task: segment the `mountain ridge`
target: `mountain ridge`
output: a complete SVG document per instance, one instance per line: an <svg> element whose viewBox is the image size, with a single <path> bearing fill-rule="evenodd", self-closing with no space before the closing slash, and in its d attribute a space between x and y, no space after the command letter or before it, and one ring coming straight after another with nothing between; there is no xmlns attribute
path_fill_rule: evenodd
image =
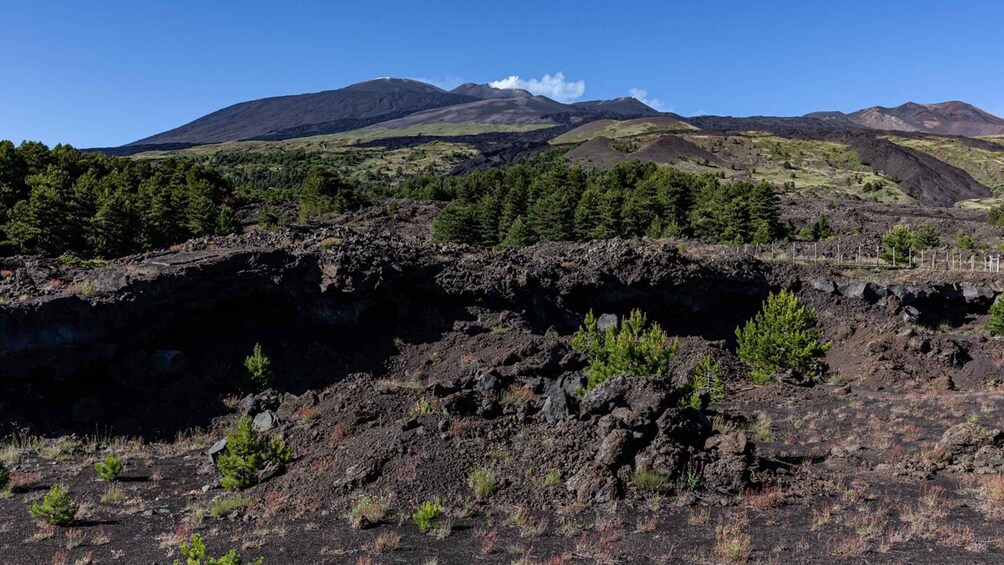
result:
<svg viewBox="0 0 1004 565"><path fill-rule="evenodd" d="M448 91L420 80L383 77L346 86L335 90L271 97L237 103L207 114L180 126L127 144L122 148L210 144L229 141L294 139L374 127L392 130L437 123L520 126L529 125L551 126L584 124L597 119L622 119L669 116L702 129L717 130L757 129L814 132L863 129L877 131L924 133L970 137L1004 135L1004 120L970 104L960 101L925 104L909 102L893 107L873 106L852 112L822 111L795 117L754 116L749 117L709 116L680 117L675 114L659 112L633 97L563 103L520 89L497 88L488 83L464 83Z"/></svg>

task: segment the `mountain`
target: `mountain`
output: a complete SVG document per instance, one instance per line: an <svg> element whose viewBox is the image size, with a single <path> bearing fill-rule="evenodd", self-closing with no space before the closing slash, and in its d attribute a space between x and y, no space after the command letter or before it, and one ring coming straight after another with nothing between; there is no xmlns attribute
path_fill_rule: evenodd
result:
<svg viewBox="0 0 1004 565"><path fill-rule="evenodd" d="M878 130L908 132L922 132L943 135L954 135L970 137L993 135L1004 135L1004 120L972 105L957 101L935 104L921 104L910 102L891 108L878 106L862 109L849 114L837 112L816 112L805 116L824 119L841 120L845 119L856 125Z"/></svg>
<svg viewBox="0 0 1004 565"><path fill-rule="evenodd" d="M457 87L450 91L451 93L473 97L481 99L497 99L526 98L533 97L533 94L526 90L522 89L504 89L493 87L489 84L481 84L469 82Z"/></svg>
<svg viewBox="0 0 1004 565"><path fill-rule="evenodd" d="M246 140L282 140L349 131L375 125L383 129L394 130L435 123L519 126L572 124L600 118L632 118L661 115L656 111L632 97L564 104L522 89L500 89L487 84L465 83L449 92L432 85L409 79L381 78L330 91L268 98L236 104L209 114L177 128L130 143L123 150L174 149L194 145Z"/></svg>
<svg viewBox="0 0 1004 565"><path fill-rule="evenodd" d="M405 79L381 78L352 85L341 89L308 94L274 97L235 104L207 115L174 129L139 140L128 145L152 145L176 143L201 144L252 139L283 139L351 130L425 110L475 101L474 97L447 92L437 87L418 81Z"/></svg>
<svg viewBox="0 0 1004 565"><path fill-rule="evenodd" d="M526 97L482 100L416 112L407 116L373 125L373 128L392 129L403 129L423 125L444 123L457 124L488 124L514 126L531 125L556 125L569 121L568 113L583 114L569 106L542 96Z"/></svg>
<svg viewBox="0 0 1004 565"><path fill-rule="evenodd" d="M573 106L621 116L639 117L659 115L660 112L652 108L633 97L622 97L609 100L598 100L578 102L572 104Z"/></svg>

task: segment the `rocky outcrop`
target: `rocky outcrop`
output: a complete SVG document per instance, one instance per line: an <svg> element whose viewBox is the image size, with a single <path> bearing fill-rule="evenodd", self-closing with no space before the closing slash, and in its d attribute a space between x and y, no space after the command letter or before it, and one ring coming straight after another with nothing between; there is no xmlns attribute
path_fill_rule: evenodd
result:
<svg viewBox="0 0 1004 565"><path fill-rule="evenodd" d="M914 467L929 475L944 470L956 472L974 472L980 474L994 474L1004 472L1004 433L999 429L987 429L975 423L967 422L953 426L944 432L943 436L931 450L924 453L914 465Z"/></svg>

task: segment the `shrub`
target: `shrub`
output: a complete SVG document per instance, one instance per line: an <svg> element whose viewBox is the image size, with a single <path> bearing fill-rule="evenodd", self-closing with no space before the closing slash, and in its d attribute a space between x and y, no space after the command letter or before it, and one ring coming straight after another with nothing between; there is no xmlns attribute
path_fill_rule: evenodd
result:
<svg viewBox="0 0 1004 565"><path fill-rule="evenodd" d="M200 534L193 534L190 541L181 543L179 551L185 560L184 565L263 565L263 558L259 558L254 561L245 562L243 558L237 554L236 550L231 550L226 554L218 558L206 557L206 546L202 539ZM183 565L178 560L174 560L174 565Z"/></svg>
<svg viewBox="0 0 1004 565"><path fill-rule="evenodd" d="M992 335L1004 335L1004 300L996 300L989 309L990 319L986 327Z"/></svg>
<svg viewBox="0 0 1004 565"><path fill-rule="evenodd" d="M221 485L227 490L240 490L258 483L257 475L268 463L284 464L292 460L292 451L281 436L277 435L267 438L257 430L249 416L243 416L237 423L233 431L227 435L226 451L218 457L217 464L222 474Z"/></svg>
<svg viewBox="0 0 1004 565"><path fill-rule="evenodd" d="M435 527L437 521L444 513L444 509L439 499L432 501L426 501L422 503L413 515L412 518L422 533L427 533Z"/></svg>
<svg viewBox="0 0 1004 565"><path fill-rule="evenodd" d="M1004 226L1004 205L999 205L990 209L987 216L987 220L991 225L1000 226Z"/></svg>
<svg viewBox="0 0 1004 565"><path fill-rule="evenodd" d="M885 259L891 261L894 256L894 251L898 262L903 262L903 257L908 257L910 248L913 246L913 234L905 225L897 224L885 233L882 240L884 249L882 256Z"/></svg>
<svg viewBox="0 0 1004 565"><path fill-rule="evenodd" d="M350 518L351 526L355 529L364 529L378 524L385 518L387 511L387 505L382 502L366 497L359 500L354 506L350 514Z"/></svg>
<svg viewBox="0 0 1004 565"><path fill-rule="evenodd" d="M120 487L115 484L111 484L107 488L105 492L101 495L100 500L102 503L113 504L117 504L122 503L125 499L125 495Z"/></svg>
<svg viewBox="0 0 1004 565"><path fill-rule="evenodd" d="M883 237L884 250L881 256L888 260L892 260L894 250L898 261L902 258L908 256L911 247L915 250L926 250L939 246L940 238L932 224L928 222L917 229L912 231L904 225L899 224L891 228Z"/></svg>
<svg viewBox="0 0 1004 565"><path fill-rule="evenodd" d="M218 498L211 503L209 510L211 515L216 518L220 519L228 516L236 511L242 511L249 507L254 502L249 498L238 496L226 496Z"/></svg>
<svg viewBox="0 0 1004 565"><path fill-rule="evenodd" d="M9 486L10 480L10 475L9 471L4 464L0 461L0 491L5 490Z"/></svg>
<svg viewBox="0 0 1004 565"><path fill-rule="evenodd" d="M79 505L73 502L67 491L61 486L57 484L52 486L41 502L33 502L28 509L30 514L34 519L44 520L53 525L62 526L71 523L79 509Z"/></svg>
<svg viewBox="0 0 1004 565"><path fill-rule="evenodd" d="M124 466L122 460L114 454L109 454L101 461L95 462L95 468L98 474L101 479L110 482L116 480L123 470Z"/></svg>
<svg viewBox="0 0 1004 565"><path fill-rule="evenodd" d="M468 481L472 489L477 500L482 501L488 498L495 492L496 486L494 473L490 470L482 468L472 470L469 476Z"/></svg>
<svg viewBox="0 0 1004 565"><path fill-rule="evenodd" d="M737 353L751 367L751 377L756 384L768 384L775 373L791 370L803 376L820 375L827 369L822 359L831 344L821 342L822 332L815 328L818 321L816 312L807 308L790 291L784 290L777 294L770 294L759 313L744 326L736 330L739 345Z"/></svg>
<svg viewBox="0 0 1004 565"><path fill-rule="evenodd" d="M913 245L915 249L921 250L925 250L937 247L940 243L940 238L936 230L930 222L926 222L921 227L914 231L913 236Z"/></svg>
<svg viewBox="0 0 1004 565"><path fill-rule="evenodd" d="M956 243L959 248L965 250L972 250L977 248L980 242L973 236L962 231L958 231L956 237Z"/></svg>
<svg viewBox="0 0 1004 565"><path fill-rule="evenodd" d="M420 397L414 403L410 411L411 415L420 415L431 414L434 410L431 402L424 397Z"/></svg>
<svg viewBox="0 0 1004 565"><path fill-rule="evenodd" d="M244 364L248 371L251 382L258 390L263 390L270 386L272 377L270 359L262 353L261 345L256 343L253 350L252 355L245 358Z"/></svg>
<svg viewBox="0 0 1004 565"><path fill-rule="evenodd" d="M672 484L670 478L663 474L655 471L644 468L638 468L631 472L630 480L637 488L643 492L653 494L663 493L669 490Z"/></svg>
<svg viewBox="0 0 1004 565"><path fill-rule="evenodd" d="M543 479L543 486L547 487L559 484L562 479L562 473L560 469L555 468L550 470L546 474Z"/></svg>
<svg viewBox="0 0 1004 565"><path fill-rule="evenodd" d="M590 310L572 341L573 350L586 355L589 361L587 372L587 389L592 389L611 377L622 375L635 376L648 376L665 373L669 367L669 363L678 352L678 340L671 340L658 324L654 323L646 330L647 320L640 310L635 310L625 319L621 320L619 326L599 330L596 318Z"/></svg>
<svg viewBox="0 0 1004 565"><path fill-rule="evenodd" d="M678 404L680 408L690 407L696 409L702 409L701 394L702 390L708 390L712 401L719 401L724 399L726 395L726 387L725 383L718 374L720 366L711 356L705 356L695 369L691 381L684 389Z"/></svg>

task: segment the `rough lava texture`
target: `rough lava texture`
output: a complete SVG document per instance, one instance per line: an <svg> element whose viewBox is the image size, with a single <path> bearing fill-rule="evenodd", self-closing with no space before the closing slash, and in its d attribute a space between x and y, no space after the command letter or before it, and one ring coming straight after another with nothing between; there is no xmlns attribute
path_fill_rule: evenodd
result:
<svg viewBox="0 0 1004 565"><path fill-rule="evenodd" d="M718 248L664 240L558 243L500 252L430 244L420 226L432 215L429 206L401 204L391 218L372 210L337 218L341 225L195 240L167 251L127 257L96 268L71 267L58 260L14 256L0 261L0 411L19 431L2 452L14 479L12 497L2 498L4 559L17 563L69 560L171 562L181 540L198 531L217 555L232 547L270 563L418 562L468 563L473 553L494 564L519 558L552 563L807 562L994 563L1001 543L993 482L1004 470L1004 441L994 422L1002 407L1002 341L981 331L990 305L1004 287L991 273L846 268L732 257ZM831 372L823 379L797 380L781 373L773 386L753 387L735 351L734 329L756 314L767 293L788 287L819 313ZM680 341L680 352L664 375L616 378L583 392L585 360L570 348L571 336L589 309L609 320L639 307ZM240 498L220 490L215 466L227 431L241 414L251 416L259 429L284 436L297 455L287 464L266 466ZM24 508L57 482L85 505L70 530L33 525ZM717 361L728 395L700 410L680 408L681 388L708 355ZM257 342L272 360L272 389L251 393L242 360ZM93 478L93 462L111 451L126 458L126 471L117 497ZM440 498L448 513L433 535L421 534L408 517L421 502ZM491 471L494 490L478 498L468 480L475 468ZM351 509L365 498L387 508L382 515L355 519Z"/></svg>

